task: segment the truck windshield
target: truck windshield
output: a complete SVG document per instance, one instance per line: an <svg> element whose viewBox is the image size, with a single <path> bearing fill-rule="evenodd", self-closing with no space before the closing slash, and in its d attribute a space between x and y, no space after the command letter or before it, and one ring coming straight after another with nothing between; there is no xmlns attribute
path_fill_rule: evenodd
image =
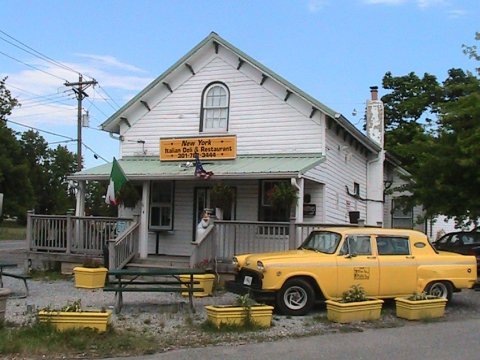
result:
<svg viewBox="0 0 480 360"><path fill-rule="evenodd" d="M335 251L339 243L341 238L341 234L331 232L323 231L313 231L307 238L304 242L298 249L310 250L324 253L333 254Z"/></svg>

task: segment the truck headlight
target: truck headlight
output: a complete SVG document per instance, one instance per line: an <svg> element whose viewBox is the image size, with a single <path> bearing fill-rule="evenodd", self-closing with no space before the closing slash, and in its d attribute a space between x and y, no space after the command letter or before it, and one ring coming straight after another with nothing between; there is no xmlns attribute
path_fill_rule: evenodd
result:
<svg viewBox="0 0 480 360"><path fill-rule="evenodd" d="M264 272L265 270L265 266L264 268L263 262L259 261L257 261L257 270L261 272Z"/></svg>

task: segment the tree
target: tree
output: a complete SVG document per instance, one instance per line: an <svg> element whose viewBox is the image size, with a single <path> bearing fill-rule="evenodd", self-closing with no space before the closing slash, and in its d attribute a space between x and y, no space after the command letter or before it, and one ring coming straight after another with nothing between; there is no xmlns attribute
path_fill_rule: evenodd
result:
<svg viewBox="0 0 480 360"><path fill-rule="evenodd" d="M419 204L424 206L427 216L442 214L456 219L459 223L472 222L476 223L480 217L480 177L477 172L480 167L480 81L474 74L458 69L450 69L446 80L441 84L427 74L421 79L411 72L407 77L394 78L388 72L384 79L384 85L393 92L381 98L385 103L386 115L389 119L386 137L387 148L401 159L410 173L412 181L398 190L405 190L412 194L408 198L408 205ZM469 47L470 51L476 55L475 47Z"/></svg>
<svg viewBox="0 0 480 360"><path fill-rule="evenodd" d="M28 166L23 156L21 147L16 138L17 133L6 126L7 118L15 107L19 105L17 100L11 96L10 92L5 85L6 78L0 80L0 193L4 193L4 198L3 211L4 215L16 216L24 219L27 211L32 205L34 201L33 196L33 190L28 175Z"/></svg>

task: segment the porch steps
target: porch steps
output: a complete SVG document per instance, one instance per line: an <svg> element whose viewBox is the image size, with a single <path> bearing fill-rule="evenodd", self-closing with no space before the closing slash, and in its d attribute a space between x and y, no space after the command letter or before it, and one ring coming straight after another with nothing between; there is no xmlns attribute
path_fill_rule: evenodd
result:
<svg viewBox="0 0 480 360"><path fill-rule="evenodd" d="M137 258L132 260L131 262L127 264L126 268L189 268L189 257L185 256L156 255L151 255L144 259Z"/></svg>

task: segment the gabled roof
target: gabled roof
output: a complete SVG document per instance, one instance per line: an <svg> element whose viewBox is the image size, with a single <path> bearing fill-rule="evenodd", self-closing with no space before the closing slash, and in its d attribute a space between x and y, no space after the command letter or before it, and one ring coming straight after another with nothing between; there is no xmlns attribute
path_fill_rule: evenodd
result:
<svg viewBox="0 0 480 360"><path fill-rule="evenodd" d="M336 112L312 97L251 57L237 48L214 32L212 32L191 50L128 102L105 121L101 124L102 130L119 133L119 124L122 119L122 115L128 110L134 106L140 106L141 101L152 89L161 84L168 83L168 78L177 68L187 65L189 61L198 51L206 46L211 46L213 51L216 46L221 46L236 54L239 58L248 63L259 71L268 78L277 82L288 90L312 105L312 111L321 111L336 122L369 150L377 152L381 149L379 146L368 138L342 115Z"/></svg>
<svg viewBox="0 0 480 360"><path fill-rule="evenodd" d="M321 153L296 154L273 154L251 155L238 155L235 160L205 160L203 164L204 170L214 172L214 179L241 178L257 179L295 177L303 174L326 159ZM172 180L194 180L195 167L193 162L160 161L158 157L124 157L118 161L129 180L159 179ZM110 175L112 163L108 163L94 168L84 170L68 178L77 180L108 180Z"/></svg>

